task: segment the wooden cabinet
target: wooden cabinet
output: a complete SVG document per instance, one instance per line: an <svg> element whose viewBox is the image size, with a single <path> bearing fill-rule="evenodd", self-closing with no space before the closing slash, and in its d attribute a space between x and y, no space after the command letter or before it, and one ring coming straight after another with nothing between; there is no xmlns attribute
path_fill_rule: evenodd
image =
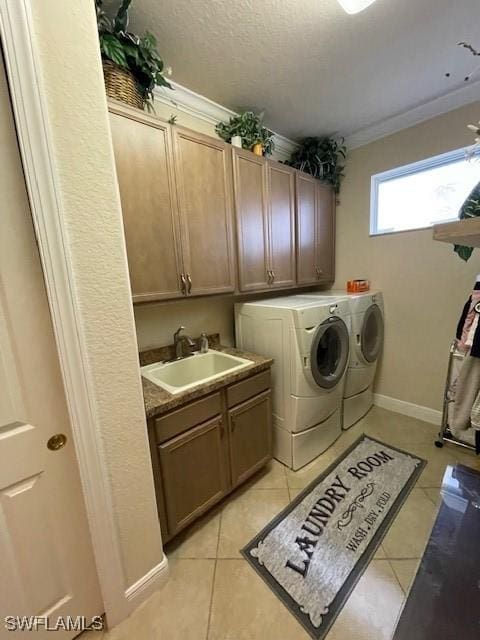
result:
<svg viewBox="0 0 480 640"><path fill-rule="evenodd" d="M169 125L142 114L126 112L123 108L111 109L110 118L121 200L132 292L134 302L172 298L182 296L182 256L179 233L170 131Z"/></svg>
<svg viewBox="0 0 480 640"><path fill-rule="evenodd" d="M218 416L159 446L159 453L169 534L172 536L221 499L227 492L228 488L223 441L225 434L222 416Z"/></svg>
<svg viewBox="0 0 480 640"><path fill-rule="evenodd" d="M280 163L255 155L249 151L232 147L221 140L163 122L158 118L112 101L109 105L113 141L122 207L133 302L143 302L183 297L240 292L249 293L329 283L334 281L335 205L333 190L309 176Z"/></svg>
<svg viewBox="0 0 480 640"><path fill-rule="evenodd" d="M233 292L235 288L235 269L233 227L233 201L231 156L230 147L221 141L186 129L173 127L175 168L182 240L182 254L189 295L198 295Z"/></svg>
<svg viewBox="0 0 480 640"><path fill-rule="evenodd" d="M266 162L264 158L256 156L250 152L234 148L233 152L234 174L234 186L236 211L239 287L242 292L261 290L269 287L271 278L269 272L269 222L267 212L267 181Z"/></svg>
<svg viewBox="0 0 480 640"><path fill-rule="evenodd" d="M316 242L317 254L318 280L322 282L333 282L335 278L335 194L333 188L329 185L319 183L317 186L317 238Z"/></svg>
<svg viewBox="0 0 480 640"><path fill-rule="evenodd" d="M335 195L332 188L305 174L297 172L296 177L297 250L297 281L299 285L333 282L335 274L334 268L335 220Z"/></svg>
<svg viewBox="0 0 480 640"><path fill-rule="evenodd" d="M295 285L295 226L294 171L285 166L254 155L249 151L233 149L234 171L234 183L238 246L239 289L243 292L255 291L273 288L285 288Z"/></svg>
<svg viewBox="0 0 480 640"><path fill-rule="evenodd" d="M233 487L238 486L270 460L272 456L272 448L271 403L270 390L261 394L229 411L230 451L232 482Z"/></svg>
<svg viewBox="0 0 480 640"><path fill-rule="evenodd" d="M150 419L148 423L149 437L159 516L164 541L169 540L269 461L272 456L272 419L270 395L270 371L263 371L224 388L220 391L193 401L158 418Z"/></svg>
<svg viewBox="0 0 480 640"><path fill-rule="evenodd" d="M268 180L269 212L270 256L270 266L273 275L272 282L273 287L283 288L294 286L296 282L295 232L295 171L285 165L268 160Z"/></svg>
<svg viewBox="0 0 480 640"><path fill-rule="evenodd" d="M127 107L110 105L112 133L122 206L133 301L138 302L188 296L234 292L235 288L235 264L233 222L233 196L230 146L219 140L163 123L157 119Z"/></svg>

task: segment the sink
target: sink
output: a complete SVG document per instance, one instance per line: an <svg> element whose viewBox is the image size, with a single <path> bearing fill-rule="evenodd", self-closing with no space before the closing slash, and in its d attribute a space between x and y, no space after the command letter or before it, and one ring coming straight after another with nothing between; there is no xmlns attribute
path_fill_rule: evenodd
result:
<svg viewBox="0 0 480 640"><path fill-rule="evenodd" d="M205 353L195 352L193 356L167 363L155 363L141 367L141 375L172 394L177 394L194 387L214 380L226 374L241 370L252 364L251 360L210 349Z"/></svg>

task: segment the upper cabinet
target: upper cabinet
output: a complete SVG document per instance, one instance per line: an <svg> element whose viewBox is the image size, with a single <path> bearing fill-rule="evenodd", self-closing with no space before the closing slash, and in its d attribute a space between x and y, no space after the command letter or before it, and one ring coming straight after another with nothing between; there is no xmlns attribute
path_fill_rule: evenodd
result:
<svg viewBox="0 0 480 640"><path fill-rule="evenodd" d="M269 268L269 227L267 193L267 175L265 159L240 149L233 149L235 202L237 226L239 289L244 292L267 289L271 280Z"/></svg>
<svg viewBox="0 0 480 640"><path fill-rule="evenodd" d="M131 284L134 302L172 298L182 296L182 256L179 233L177 205L173 173L173 160L169 125L142 114L125 115L123 108L118 110L111 108L110 118L123 216Z"/></svg>
<svg viewBox="0 0 480 640"><path fill-rule="evenodd" d="M331 186L317 182L317 258L316 262L318 270L318 279L322 282L333 282L335 278L335 206L336 198L335 193Z"/></svg>
<svg viewBox="0 0 480 640"><path fill-rule="evenodd" d="M332 188L288 166L231 146L218 139L166 123L155 117L112 101L109 105L113 141L122 208L133 301L141 302L214 294L259 292L334 282L335 200Z"/></svg>
<svg viewBox="0 0 480 640"><path fill-rule="evenodd" d="M110 105L110 114L116 164L121 198L133 301L138 302L187 296L233 292L235 288L235 267L233 221L233 200L231 154L229 145L198 133L171 126L143 113L122 106Z"/></svg>
<svg viewBox="0 0 480 640"><path fill-rule="evenodd" d="M335 247L335 195L332 187L321 183L311 176L297 172L296 177L297 251L297 284L304 285L333 282L335 275L334 253Z"/></svg>
<svg viewBox="0 0 480 640"><path fill-rule="evenodd" d="M269 221L270 243L270 263L273 276L272 286L283 288L296 285L295 230L295 171L288 166L269 160L268 166Z"/></svg>
<svg viewBox="0 0 480 640"><path fill-rule="evenodd" d="M274 288L285 288L295 285L295 224L294 171L287 166L256 156L249 151L233 149L234 167L234 184L237 226L239 277L239 287L242 292L256 291Z"/></svg>
<svg viewBox="0 0 480 640"><path fill-rule="evenodd" d="M233 292L235 288L235 261L234 256L232 170L230 147L221 141L192 131L173 127L175 171L182 242L183 262L187 280L189 294L194 295Z"/></svg>

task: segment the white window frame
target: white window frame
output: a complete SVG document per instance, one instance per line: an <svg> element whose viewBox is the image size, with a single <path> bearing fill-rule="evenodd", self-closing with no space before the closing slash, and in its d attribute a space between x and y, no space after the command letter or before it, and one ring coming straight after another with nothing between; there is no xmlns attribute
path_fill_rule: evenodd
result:
<svg viewBox="0 0 480 640"><path fill-rule="evenodd" d="M417 227L392 231L377 231L378 219L378 198L379 186L384 182L397 178L419 173L428 170L458 161L466 158L466 150L464 146L463 148L451 151L419 161L376 174L371 176L370 215L370 236L386 235L411 231L417 231L432 228L433 224L421 227Z"/></svg>

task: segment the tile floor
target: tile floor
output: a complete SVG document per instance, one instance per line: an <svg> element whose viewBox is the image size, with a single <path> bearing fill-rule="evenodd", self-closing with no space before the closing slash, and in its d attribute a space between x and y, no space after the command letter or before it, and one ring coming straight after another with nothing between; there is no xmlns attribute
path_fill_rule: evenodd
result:
<svg viewBox="0 0 480 640"><path fill-rule="evenodd" d="M423 422L375 407L364 419L344 434L325 454L299 472L291 472L275 461L167 547L166 551L170 564L170 580L163 590L155 594L128 619L108 633L92 632L82 635L81 640L308 640L309 636L274 594L240 556L239 550L308 484L331 463L363 432L428 459L428 465L384 539L375 557L363 575L329 633L326 640L390 640L399 614L432 528L439 502L439 488L446 465L458 462L480 469L480 461L470 452L446 445L442 450L433 446L438 428Z"/></svg>

